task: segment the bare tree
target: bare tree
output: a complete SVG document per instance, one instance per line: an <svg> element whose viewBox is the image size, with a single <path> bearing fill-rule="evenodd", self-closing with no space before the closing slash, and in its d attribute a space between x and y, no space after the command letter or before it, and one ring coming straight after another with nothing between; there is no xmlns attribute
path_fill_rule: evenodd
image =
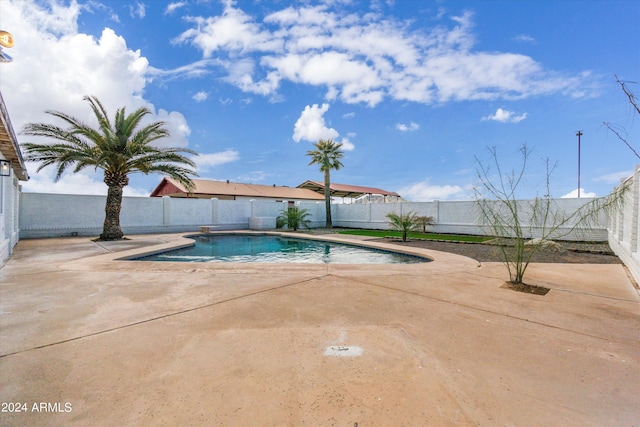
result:
<svg viewBox="0 0 640 427"><path fill-rule="evenodd" d="M630 103L636 114L640 116L640 107L639 107L634 93L628 88L627 84L637 84L637 82L621 81L617 75L615 75L616 81L620 86L622 90L628 99ZM624 135L621 134L626 133L625 129L622 127L606 121L602 123L621 140L633 152L636 157L640 159L640 155Z"/></svg>
<svg viewBox="0 0 640 427"><path fill-rule="evenodd" d="M518 190L526 174L531 150L524 144L520 149L522 160L519 166L508 172L501 167L496 148L489 148L492 159L487 165L476 157L477 169L477 176L480 182L480 188L475 188L475 196L482 221L492 235L496 237L496 242L509 273L511 284L523 284L524 275L533 256L553 239L561 239L571 234L579 233L593 227L605 211L618 207L623 201L623 194L628 188L622 187L605 197L595 198L585 203L572 212L563 211L551 196L551 177L555 167L548 159L544 159L546 169L544 195L531 200L518 199Z"/></svg>

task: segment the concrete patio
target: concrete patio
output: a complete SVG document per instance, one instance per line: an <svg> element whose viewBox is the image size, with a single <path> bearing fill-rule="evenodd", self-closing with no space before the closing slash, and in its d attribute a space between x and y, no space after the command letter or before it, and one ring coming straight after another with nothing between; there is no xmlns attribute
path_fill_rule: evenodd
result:
<svg viewBox="0 0 640 427"><path fill-rule="evenodd" d="M622 265L537 264L530 266L526 283L552 288L546 296L529 295L500 288L508 276L502 263L483 263L448 253L414 249L433 258L434 262L414 265L364 266L318 265L185 264L119 261L114 258L182 243L181 235L144 235L128 241L97 244L86 238L22 240L0 274L0 392L3 404L0 420L2 426L148 426L152 425L315 426L634 426L640 425L640 296Z"/></svg>

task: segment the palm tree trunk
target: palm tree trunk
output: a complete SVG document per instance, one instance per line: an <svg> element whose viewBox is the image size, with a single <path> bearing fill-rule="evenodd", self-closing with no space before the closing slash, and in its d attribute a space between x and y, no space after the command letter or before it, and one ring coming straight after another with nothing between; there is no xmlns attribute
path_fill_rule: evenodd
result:
<svg viewBox="0 0 640 427"><path fill-rule="evenodd" d="M122 200L123 186L111 185L108 189L107 199L105 209L105 217L102 234L100 236L100 240L110 241L111 240L121 240L123 237L123 233L120 226L120 215Z"/></svg>
<svg viewBox="0 0 640 427"><path fill-rule="evenodd" d="M326 228L332 228L331 207L330 184L330 173L329 169L325 169L324 174L324 193L325 197L326 215Z"/></svg>

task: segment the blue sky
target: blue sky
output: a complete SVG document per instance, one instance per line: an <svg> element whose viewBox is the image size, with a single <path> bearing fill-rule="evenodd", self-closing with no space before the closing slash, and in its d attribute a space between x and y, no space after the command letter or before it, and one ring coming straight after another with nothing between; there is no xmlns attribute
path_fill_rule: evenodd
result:
<svg viewBox="0 0 640 427"><path fill-rule="evenodd" d="M97 95L111 112L124 105L130 111L144 105L154 112L152 120L165 120L173 136L163 144L196 149L199 177L262 184L295 186L309 179L322 180L321 174L305 154L319 138L331 138L345 144L344 168L331 174L333 182L377 187L398 192L409 200L470 200L476 184L476 157L489 163L488 147L495 146L505 169L519 165L519 147L526 143L532 150L531 167L522 187L523 198L545 193L542 157L557 162L551 188L554 198L577 194L577 130L581 130L581 194L606 195L640 160L601 123L607 121L623 126L631 143L640 147L638 120L613 77L640 82L640 2L623 0L539 1L277 1L159 0L59 1L0 0L0 28L15 35L15 46L5 50L14 60L0 66L0 87L17 133L29 122L54 121L44 110L60 110L92 122L84 95ZM106 194L101 173L88 170L53 183L53 171L35 172L37 165L30 164L31 181L23 184L24 191ZM125 195L148 195L160 181L160 175L133 175ZM637 84L629 87L640 94Z"/></svg>

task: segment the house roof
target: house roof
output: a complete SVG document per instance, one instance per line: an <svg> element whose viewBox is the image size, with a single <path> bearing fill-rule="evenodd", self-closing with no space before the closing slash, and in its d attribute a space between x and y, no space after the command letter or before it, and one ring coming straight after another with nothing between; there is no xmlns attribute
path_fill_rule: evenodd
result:
<svg viewBox="0 0 640 427"><path fill-rule="evenodd" d="M205 195L213 197L217 195L222 196L240 196L262 198L293 199L324 200L323 196L317 193L307 189L286 187L282 186L273 186L199 179L193 179L194 188L190 193L194 195ZM161 182L151 194L152 197L158 197L164 195L185 195L189 193L184 186L177 181L171 178L164 178Z"/></svg>
<svg viewBox="0 0 640 427"><path fill-rule="evenodd" d="M18 141L12 126L1 92L0 93L0 151L6 160L10 161L10 162L15 174L19 180L25 181L29 179L28 173L22 156Z"/></svg>
<svg viewBox="0 0 640 427"><path fill-rule="evenodd" d="M367 194L371 194L401 197L398 193L386 191L378 188L331 183L330 186L330 195L336 197L346 197L355 198ZM298 186L298 188L305 188L316 192L320 194L324 194L324 183L315 181L308 180Z"/></svg>

